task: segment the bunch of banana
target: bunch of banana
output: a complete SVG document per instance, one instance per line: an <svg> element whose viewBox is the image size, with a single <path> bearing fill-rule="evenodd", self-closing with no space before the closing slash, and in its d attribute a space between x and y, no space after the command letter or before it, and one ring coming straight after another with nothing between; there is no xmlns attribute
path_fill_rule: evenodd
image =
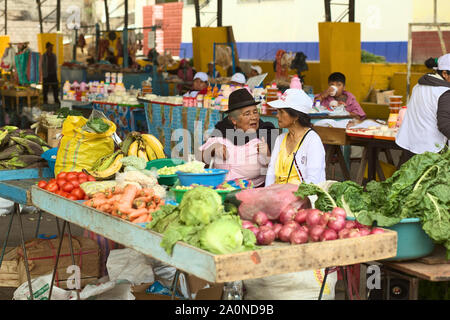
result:
<svg viewBox="0 0 450 320"><path fill-rule="evenodd" d="M0 129L0 170L10 170L26 168L32 168L47 167L48 165L46 161L41 156L43 152L49 150L49 147L45 141L33 133L33 130L23 130L13 126L5 126Z"/></svg>
<svg viewBox="0 0 450 320"><path fill-rule="evenodd" d="M88 174L92 176L97 180L109 180L114 178L115 174L119 172L122 168L123 164L122 164L121 160L124 156L121 150L109 155L102 157L96 161L91 169L89 170L84 169L83 171Z"/></svg>
<svg viewBox="0 0 450 320"><path fill-rule="evenodd" d="M122 152L128 156L134 156L145 159L147 161L166 158L164 153L163 146L159 140L154 136L150 134L143 134L136 132L131 132L122 143L121 148Z"/></svg>

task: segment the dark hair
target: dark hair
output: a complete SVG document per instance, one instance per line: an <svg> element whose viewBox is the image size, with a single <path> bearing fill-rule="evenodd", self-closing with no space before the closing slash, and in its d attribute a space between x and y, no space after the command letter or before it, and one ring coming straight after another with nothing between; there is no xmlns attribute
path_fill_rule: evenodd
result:
<svg viewBox="0 0 450 320"><path fill-rule="evenodd" d="M311 118L308 114L295 110L291 108L285 108L282 110L285 110L291 117L296 118L301 126L310 128L312 127Z"/></svg>
<svg viewBox="0 0 450 320"><path fill-rule="evenodd" d="M339 72L334 72L336 73L332 73L328 78L328 82L340 82L344 84L344 86L346 82L346 78L345 75Z"/></svg>
<svg viewBox="0 0 450 320"><path fill-rule="evenodd" d="M437 68L438 64L437 63L437 58L430 57L430 58L425 61L425 66L429 69Z"/></svg>

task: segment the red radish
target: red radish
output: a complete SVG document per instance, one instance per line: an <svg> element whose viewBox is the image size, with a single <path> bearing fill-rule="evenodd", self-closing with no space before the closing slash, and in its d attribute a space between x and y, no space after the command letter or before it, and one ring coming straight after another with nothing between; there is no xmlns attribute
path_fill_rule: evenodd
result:
<svg viewBox="0 0 450 320"><path fill-rule="evenodd" d="M300 229L302 229L306 232L309 233L309 229L306 225L302 225L301 227L300 225Z"/></svg>
<svg viewBox="0 0 450 320"><path fill-rule="evenodd" d="M310 229L309 234L309 235L312 241L316 242L319 241L322 234L325 230L325 227L324 227L320 225L315 225Z"/></svg>
<svg viewBox="0 0 450 320"><path fill-rule="evenodd" d="M301 229L296 229L298 230L294 230L291 234L290 239L291 244L300 244L308 242L308 234L305 230Z"/></svg>
<svg viewBox="0 0 450 320"><path fill-rule="evenodd" d="M360 236L367 236L367 235L371 234L371 233L370 229L369 229L365 227L364 228L360 228L359 230Z"/></svg>
<svg viewBox="0 0 450 320"><path fill-rule="evenodd" d="M256 213L255 213L253 217L253 222L255 222L258 226L262 226L266 224L269 220L265 212L260 211Z"/></svg>
<svg viewBox="0 0 450 320"><path fill-rule="evenodd" d="M351 229L356 227L356 223L355 221L347 220L345 224L345 228L347 229Z"/></svg>
<svg viewBox="0 0 450 320"><path fill-rule="evenodd" d="M263 225L269 227L272 229L274 225L273 226L273 222L269 220L266 224Z"/></svg>
<svg viewBox="0 0 450 320"><path fill-rule="evenodd" d="M275 233L270 227L262 226L256 236L258 244L263 245L270 245L275 239Z"/></svg>
<svg viewBox="0 0 450 320"><path fill-rule="evenodd" d="M321 216L318 224L324 226L326 226L330 218L330 213L326 212L321 215Z"/></svg>
<svg viewBox="0 0 450 320"><path fill-rule="evenodd" d="M284 211L280 214L279 219L279 221L283 224L285 224L289 222L289 221L293 221L295 217L296 213L296 211L292 208L291 208L286 211Z"/></svg>
<svg viewBox="0 0 450 320"><path fill-rule="evenodd" d="M338 239L338 235L336 231L332 229L327 229L321 234L320 239L321 241L325 241L334 240Z"/></svg>
<svg viewBox="0 0 450 320"><path fill-rule="evenodd" d="M355 221L355 228L361 229L362 228L369 228L369 226L365 225L362 224L357 221Z"/></svg>
<svg viewBox="0 0 450 320"><path fill-rule="evenodd" d="M259 231L260 230L256 227L254 226L247 229L251 231L256 235L254 236L258 236L257 235Z"/></svg>
<svg viewBox="0 0 450 320"><path fill-rule="evenodd" d="M300 209L296 214L294 220L295 221L300 224L306 222L306 218L308 213L308 211L304 209Z"/></svg>
<svg viewBox="0 0 450 320"><path fill-rule="evenodd" d="M280 230L283 226L282 224L278 223L276 223L273 227L272 229L275 233L276 235L277 240L279 236L278 235Z"/></svg>
<svg viewBox="0 0 450 320"><path fill-rule="evenodd" d="M279 231L278 236L281 241L285 242L289 242L290 240L291 233L295 230L292 226L284 225Z"/></svg>
<svg viewBox="0 0 450 320"><path fill-rule="evenodd" d="M343 239L348 238L349 233L351 229L347 229L345 228L341 230L338 233L339 239Z"/></svg>
<svg viewBox="0 0 450 320"><path fill-rule="evenodd" d="M329 228L337 232L341 231L345 227L346 221L342 216L332 214L329 220L327 225L328 227Z"/></svg>
<svg viewBox="0 0 450 320"><path fill-rule="evenodd" d="M353 238L360 237L361 235L359 229L353 228L355 229L352 229L349 231L348 238Z"/></svg>
<svg viewBox="0 0 450 320"><path fill-rule="evenodd" d="M381 234L385 232L383 229L379 228L374 228L372 229L370 234Z"/></svg>
<svg viewBox="0 0 450 320"><path fill-rule="evenodd" d="M339 207L335 207L335 209L334 207L331 213L334 215L338 215L344 217L342 218L346 218L346 213L344 209Z"/></svg>
<svg viewBox="0 0 450 320"><path fill-rule="evenodd" d="M254 225L251 221L245 220L243 220L242 223L242 227L245 229L249 229L250 227L254 227Z"/></svg>
<svg viewBox="0 0 450 320"><path fill-rule="evenodd" d="M296 222L294 221L290 221L285 224L283 225L288 226L290 226L295 229L301 228L300 227L300 225Z"/></svg>
<svg viewBox="0 0 450 320"><path fill-rule="evenodd" d="M316 209L310 209L308 212L306 219L306 224L311 227L316 225L319 223L322 213L320 210Z"/></svg>

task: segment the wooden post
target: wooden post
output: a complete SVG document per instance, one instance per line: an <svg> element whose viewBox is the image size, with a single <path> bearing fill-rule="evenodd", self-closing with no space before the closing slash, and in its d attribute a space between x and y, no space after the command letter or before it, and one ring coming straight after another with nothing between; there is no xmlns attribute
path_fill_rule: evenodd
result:
<svg viewBox="0 0 450 320"><path fill-rule="evenodd" d="M223 9L223 2L222 0L218 0L217 17L217 25L218 27L222 27L222 23Z"/></svg>
<svg viewBox="0 0 450 320"><path fill-rule="evenodd" d="M200 17L200 9L199 0L194 0L195 9L196 19L196 27L200 27L201 26Z"/></svg>
<svg viewBox="0 0 450 320"><path fill-rule="evenodd" d="M355 0L349 0L349 22L355 22Z"/></svg>
<svg viewBox="0 0 450 320"><path fill-rule="evenodd" d="M109 15L108 4L108 0L104 0L105 9L106 25L106 29L109 33L110 29Z"/></svg>
<svg viewBox="0 0 450 320"><path fill-rule="evenodd" d="M56 18L56 29L58 33L60 31L61 9L61 0L57 0Z"/></svg>
<svg viewBox="0 0 450 320"><path fill-rule="evenodd" d="M325 21L327 22L331 22L331 0L324 0L325 12Z"/></svg>
<svg viewBox="0 0 450 320"><path fill-rule="evenodd" d="M122 39L123 39L123 67L126 68L129 66L128 63L128 0L124 0L125 12L124 27Z"/></svg>

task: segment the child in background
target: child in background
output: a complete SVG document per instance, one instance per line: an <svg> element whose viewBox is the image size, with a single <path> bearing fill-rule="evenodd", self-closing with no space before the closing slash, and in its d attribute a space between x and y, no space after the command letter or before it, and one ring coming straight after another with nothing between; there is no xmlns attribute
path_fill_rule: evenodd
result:
<svg viewBox="0 0 450 320"><path fill-rule="evenodd" d="M321 101L321 105L327 107L331 105L344 106L346 111L349 112L352 117L357 119L362 120L366 118L366 114L363 110L353 94L345 90L345 86L346 80L345 75L339 72L335 72L330 75L328 79L329 88L325 91L315 96L315 99L319 99Z"/></svg>

